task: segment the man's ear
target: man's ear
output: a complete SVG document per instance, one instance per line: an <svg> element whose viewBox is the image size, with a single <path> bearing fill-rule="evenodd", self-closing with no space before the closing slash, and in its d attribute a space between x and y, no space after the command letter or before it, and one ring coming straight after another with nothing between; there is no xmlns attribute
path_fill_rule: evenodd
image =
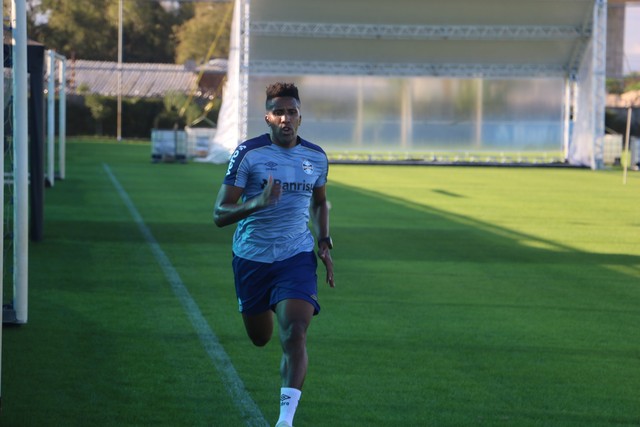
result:
<svg viewBox="0 0 640 427"><path fill-rule="evenodd" d="M270 123L268 117L268 115L265 115L264 118L265 118L265 122L269 125Z"/></svg>

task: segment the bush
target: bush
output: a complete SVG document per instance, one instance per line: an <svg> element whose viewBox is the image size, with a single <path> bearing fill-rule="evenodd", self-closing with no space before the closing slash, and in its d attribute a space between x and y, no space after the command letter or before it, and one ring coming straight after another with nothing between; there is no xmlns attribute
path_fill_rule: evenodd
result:
<svg viewBox="0 0 640 427"><path fill-rule="evenodd" d="M122 99L122 119L121 132L123 138L130 138L151 139L151 129L156 128L173 129L176 123L180 129L192 121L192 117L202 110L201 106L193 104L189 106L187 117L180 117L177 109L173 107L167 110L167 105L175 105L175 102L168 102L162 99L138 99ZM88 96L67 96L67 117L66 132L68 136L94 135L116 137L117 133L117 98L90 95ZM219 108L219 107L207 113L207 118L216 123Z"/></svg>

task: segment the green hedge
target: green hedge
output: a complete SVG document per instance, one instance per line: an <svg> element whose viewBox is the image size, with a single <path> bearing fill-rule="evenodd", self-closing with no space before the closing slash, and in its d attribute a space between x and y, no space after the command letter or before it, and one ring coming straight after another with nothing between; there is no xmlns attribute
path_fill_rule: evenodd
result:
<svg viewBox="0 0 640 427"><path fill-rule="evenodd" d="M122 123L121 132L123 138L140 138L149 139L153 128L161 128L170 129L177 125L180 129L187 125L185 118L180 118L176 111L167 111L164 101L160 99L122 99ZM91 135L116 137L117 133L117 99L113 97L102 97L101 101L105 108L105 118L98 122L93 116L89 108L86 104L83 96L68 97L67 106L67 136ZM206 117L215 123L219 109L213 109Z"/></svg>

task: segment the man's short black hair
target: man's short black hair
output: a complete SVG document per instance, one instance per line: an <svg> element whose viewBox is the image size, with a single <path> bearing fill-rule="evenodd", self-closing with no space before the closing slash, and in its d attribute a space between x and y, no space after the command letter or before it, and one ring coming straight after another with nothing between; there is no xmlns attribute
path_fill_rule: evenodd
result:
<svg viewBox="0 0 640 427"><path fill-rule="evenodd" d="M266 90L266 105L268 109L270 99L278 97L292 97L300 103L298 92L298 88L292 83L288 83L278 82L268 86Z"/></svg>

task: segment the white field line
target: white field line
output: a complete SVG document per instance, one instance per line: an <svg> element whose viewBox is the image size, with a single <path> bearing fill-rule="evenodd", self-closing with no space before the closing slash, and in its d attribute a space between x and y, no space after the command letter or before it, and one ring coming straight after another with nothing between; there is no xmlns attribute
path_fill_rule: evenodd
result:
<svg viewBox="0 0 640 427"><path fill-rule="evenodd" d="M128 195L106 163L102 165L147 242L152 252L170 284L173 291L185 310L201 342L218 372L233 401L245 420L247 426L265 426L269 425L260 410L247 391L232 363L214 332L207 323L198 306L189 293L181 278L147 226Z"/></svg>

